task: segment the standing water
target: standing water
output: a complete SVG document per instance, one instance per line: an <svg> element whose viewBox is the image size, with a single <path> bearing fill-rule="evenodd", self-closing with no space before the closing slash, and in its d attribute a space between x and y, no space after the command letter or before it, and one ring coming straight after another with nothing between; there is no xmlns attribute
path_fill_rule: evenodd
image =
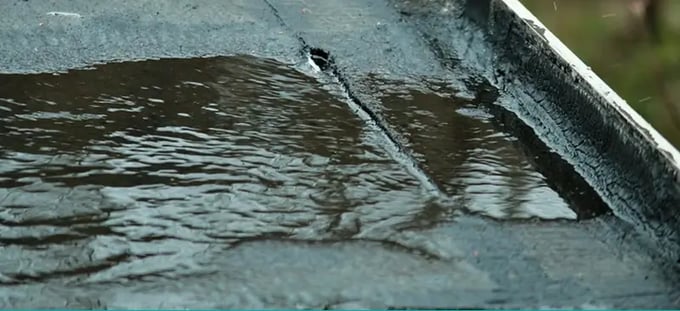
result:
<svg viewBox="0 0 680 311"><path fill-rule="evenodd" d="M576 215L518 148L513 137L496 129L484 112L438 95L401 89L386 81L376 82L388 121L407 137L419 163L450 199L443 203L424 195L420 182L386 152L377 129L368 126L318 81L282 63L249 57L232 57L185 60L163 60L109 64L60 74L0 75L0 284L0 298L15 299L45 294L37 285L53 288L105 288L111 284L173 280L225 271L224 256L209 256L209 249L219 246L227 250L241 243L258 239L334 241L352 239L383 241L402 230L447 223L463 211L499 218L576 219ZM273 263L259 257L278 248L274 245L247 258L260 258L265 266ZM225 292L236 281L230 273L223 278ZM112 293L108 302L128 299ZM247 259L230 257L230 264ZM291 256L286 249L276 256Z"/></svg>

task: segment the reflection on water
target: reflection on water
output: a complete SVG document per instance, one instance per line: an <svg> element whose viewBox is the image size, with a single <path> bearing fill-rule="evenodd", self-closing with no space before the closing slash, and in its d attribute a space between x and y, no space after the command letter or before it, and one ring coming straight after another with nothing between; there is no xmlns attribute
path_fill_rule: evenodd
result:
<svg viewBox="0 0 680 311"><path fill-rule="evenodd" d="M402 82L371 79L368 83L373 85L383 104L384 113L400 134L406 138L425 171L447 194L452 196L468 210L495 218L520 218L537 217L547 219L574 219L578 216L561 197L547 184L544 176L535 169L525 155L516 148L516 138L500 131L491 122L492 116L481 106L464 101L456 102L444 95L454 93L438 83L430 82L428 87L439 89L434 92L412 88L404 88Z"/></svg>
<svg viewBox="0 0 680 311"><path fill-rule="evenodd" d="M417 180L383 150L381 139L323 85L286 65L247 56L188 60L167 60L111 64L64 74L0 75L0 283L8 285L65 282L70 286L150 281L211 273L217 262L206 266L204 252L215 245L229 247L250 239L273 238L313 240L359 238L373 240L389 240L398 229L430 226L451 219L455 210L464 209L499 218L575 218L574 213L511 144L512 137L494 130L485 113L432 94L413 92L385 83L379 83L388 119L407 136L425 169L458 205L452 207L427 198Z"/></svg>

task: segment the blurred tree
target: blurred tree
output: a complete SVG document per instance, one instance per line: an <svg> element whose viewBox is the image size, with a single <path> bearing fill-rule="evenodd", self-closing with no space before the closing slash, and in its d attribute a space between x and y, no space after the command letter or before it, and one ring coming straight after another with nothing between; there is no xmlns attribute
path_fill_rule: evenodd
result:
<svg viewBox="0 0 680 311"><path fill-rule="evenodd" d="M640 20L643 25L643 27L653 41L656 43L660 42L661 38L660 11L663 4L663 0L632 0L629 6L629 8L634 17Z"/></svg>

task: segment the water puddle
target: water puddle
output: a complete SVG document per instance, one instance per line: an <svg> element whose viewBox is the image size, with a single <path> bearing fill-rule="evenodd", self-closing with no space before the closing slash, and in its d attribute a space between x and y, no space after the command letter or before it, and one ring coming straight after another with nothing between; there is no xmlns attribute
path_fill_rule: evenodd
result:
<svg viewBox="0 0 680 311"><path fill-rule="evenodd" d="M451 97L455 93L442 82L430 81L423 86L410 87L402 81L391 81L370 76L365 82L380 101L382 112L386 119L405 140L424 170L443 191L468 211L499 219L539 218L544 219L567 219L588 218L596 215L606 208L598 196L581 180L576 181L575 173L556 155L549 156L550 152L532 137L519 121L513 123L507 115L491 105L495 97L468 99ZM540 165L554 165L548 171L561 169L558 174L549 174L557 180L549 180L537 164L541 160ZM566 198L555 190L561 190L572 194ZM523 139L520 143L513 132L521 134ZM533 142L529 151L525 146L527 141ZM555 186L564 184L566 178L570 187Z"/></svg>
<svg viewBox="0 0 680 311"><path fill-rule="evenodd" d="M457 204L449 206L425 196L419 180L386 152L379 131L367 125L348 108L347 103L316 80L284 64L247 56L185 60L165 60L109 64L62 74L0 75L0 284L26 284L64 279L82 284L145 280L211 273L199 260L210 245L229 247L245 241L274 237L312 240L361 238L383 240L404 228L425 227L452 219L461 209L499 218L577 218L575 213L517 147L513 137L497 130L490 121L491 115L474 106L458 104L442 96L398 88L398 84L374 81L389 120L410 142L423 168Z"/></svg>

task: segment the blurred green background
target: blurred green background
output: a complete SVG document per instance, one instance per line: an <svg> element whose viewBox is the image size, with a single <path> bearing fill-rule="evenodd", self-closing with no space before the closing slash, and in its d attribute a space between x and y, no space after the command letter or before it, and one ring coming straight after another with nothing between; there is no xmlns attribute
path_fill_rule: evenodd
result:
<svg viewBox="0 0 680 311"><path fill-rule="evenodd" d="M529 9L557 36L574 52L665 137L678 148L680 144L680 0L671 0L663 1L659 17L660 22L659 41L652 40L645 28L642 16L634 13L634 0L522 0L525 6Z"/></svg>

